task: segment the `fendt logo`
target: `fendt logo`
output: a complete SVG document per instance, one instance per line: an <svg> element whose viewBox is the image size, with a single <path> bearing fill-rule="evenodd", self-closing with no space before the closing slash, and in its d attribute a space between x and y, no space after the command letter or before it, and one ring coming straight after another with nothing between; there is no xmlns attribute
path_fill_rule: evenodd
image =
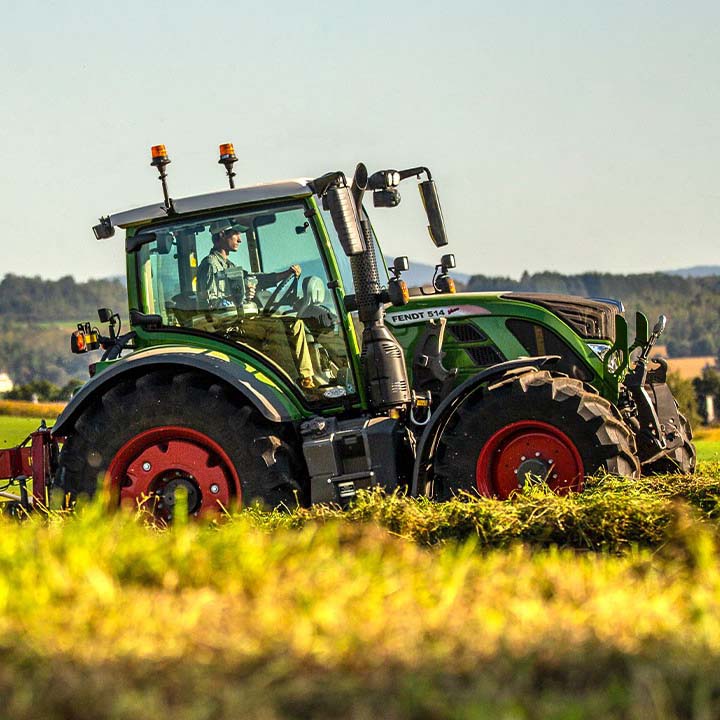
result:
<svg viewBox="0 0 720 720"><path fill-rule="evenodd" d="M448 306L432 308L408 312L400 312L390 313L386 316L386 320L389 324L397 326L422 322L436 318L454 316L458 317L484 315L490 314L489 311L482 307L474 305L462 305L460 306Z"/></svg>

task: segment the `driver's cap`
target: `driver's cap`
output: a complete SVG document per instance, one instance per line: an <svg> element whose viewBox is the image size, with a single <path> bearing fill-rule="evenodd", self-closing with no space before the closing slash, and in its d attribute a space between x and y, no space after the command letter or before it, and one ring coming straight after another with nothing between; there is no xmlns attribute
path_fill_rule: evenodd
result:
<svg viewBox="0 0 720 720"><path fill-rule="evenodd" d="M225 233L230 231L238 233L246 232L248 228L242 225L236 223L231 219L226 219L212 222L209 229L212 235L213 234Z"/></svg>

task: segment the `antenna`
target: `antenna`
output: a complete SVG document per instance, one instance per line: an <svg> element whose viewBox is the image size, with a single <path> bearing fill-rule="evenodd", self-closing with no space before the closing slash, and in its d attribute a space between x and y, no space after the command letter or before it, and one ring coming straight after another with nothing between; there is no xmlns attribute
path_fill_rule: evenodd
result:
<svg viewBox="0 0 720 720"><path fill-rule="evenodd" d="M217 164L221 164L225 166L229 182L230 189L235 189L234 177L237 175L233 170L233 165L238 159L235 154L233 143L227 143L219 145L220 158Z"/></svg>
<svg viewBox="0 0 720 720"><path fill-rule="evenodd" d="M168 156L166 149L164 145L157 145L151 147L151 155L152 157L151 166L158 168L159 174L159 180L161 180L165 203L165 208L168 213L174 212L172 201L169 196L166 180L167 176L165 168L171 161Z"/></svg>

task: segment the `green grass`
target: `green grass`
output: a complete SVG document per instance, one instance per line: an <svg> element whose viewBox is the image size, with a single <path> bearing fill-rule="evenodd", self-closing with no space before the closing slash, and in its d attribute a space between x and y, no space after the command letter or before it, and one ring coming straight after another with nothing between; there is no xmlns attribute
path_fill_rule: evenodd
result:
<svg viewBox="0 0 720 720"><path fill-rule="evenodd" d="M38 428L40 424L40 419L0 415L0 448L16 445L24 440L30 433Z"/></svg>
<svg viewBox="0 0 720 720"><path fill-rule="evenodd" d="M694 444L696 444L699 461L713 461L715 462L720 461L720 441L712 440L699 440Z"/></svg>
<svg viewBox="0 0 720 720"><path fill-rule="evenodd" d="M369 494L346 514L322 508L285 514L248 510L217 526L181 525L166 532L146 526L140 518L124 515L106 516L95 506L75 517L0 522L0 693L7 716L15 718L264 718L626 718L717 717L720 713L720 580L717 501L720 496L720 466L707 466L691 481L668 476L634 483L598 478L584 495L561 498L536 490L506 503L488 500L437 504Z"/></svg>

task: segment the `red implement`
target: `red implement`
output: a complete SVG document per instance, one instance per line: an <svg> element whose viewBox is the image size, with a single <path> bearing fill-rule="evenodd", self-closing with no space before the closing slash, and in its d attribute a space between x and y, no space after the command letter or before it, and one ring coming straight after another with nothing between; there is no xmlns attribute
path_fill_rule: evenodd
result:
<svg viewBox="0 0 720 720"><path fill-rule="evenodd" d="M0 481L15 481L21 487L24 480L32 480L33 505L37 507L48 507L48 490L50 486L58 452L58 438L53 437L50 429L42 428L32 433L21 445L12 448L0 449ZM11 499L16 496L11 493L5 493L4 497ZM16 498L22 502L23 496L22 491Z"/></svg>

